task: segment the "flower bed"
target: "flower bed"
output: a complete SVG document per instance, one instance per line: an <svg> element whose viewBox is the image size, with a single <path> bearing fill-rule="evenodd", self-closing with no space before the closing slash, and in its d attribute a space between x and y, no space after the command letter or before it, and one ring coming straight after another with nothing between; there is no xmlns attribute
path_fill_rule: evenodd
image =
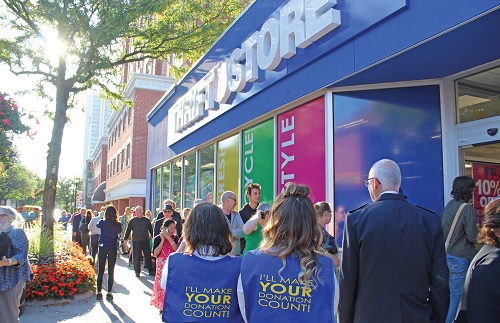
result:
<svg viewBox="0 0 500 323"><path fill-rule="evenodd" d="M93 267L87 258L84 256L82 248L74 242L71 242L65 250L56 252L56 254L42 259L34 259L30 260L31 266L33 273L33 278L31 282L27 283L26 290L26 299L31 300L35 299L40 300L51 298L59 299L66 298L72 298L73 295L88 292L94 288L96 275Z"/></svg>

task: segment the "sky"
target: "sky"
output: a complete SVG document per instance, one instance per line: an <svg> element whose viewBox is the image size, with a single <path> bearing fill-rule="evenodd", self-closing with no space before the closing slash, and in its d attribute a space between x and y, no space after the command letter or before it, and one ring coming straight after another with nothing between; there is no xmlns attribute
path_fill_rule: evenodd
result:
<svg viewBox="0 0 500 323"><path fill-rule="evenodd" d="M19 95L15 92L26 90L33 88L36 83L36 78L33 76L16 76L10 72L5 64L0 64L0 92L9 94L25 112L31 112L39 121L39 125L35 124L34 120L23 119L23 122L33 127L37 133L33 140L24 134L13 141L19 151L21 164L37 174L41 177L45 179L48 145L51 139L53 123L49 118L43 116L43 112L45 103L39 99L34 94L28 95ZM83 150L85 119L85 113L81 111L85 104L81 99L76 108L69 111L71 121L67 123L64 129L58 176L61 177L71 178L76 176L81 178L83 171ZM55 98L55 88L53 93L47 93ZM55 107L55 102L50 102L49 106Z"/></svg>

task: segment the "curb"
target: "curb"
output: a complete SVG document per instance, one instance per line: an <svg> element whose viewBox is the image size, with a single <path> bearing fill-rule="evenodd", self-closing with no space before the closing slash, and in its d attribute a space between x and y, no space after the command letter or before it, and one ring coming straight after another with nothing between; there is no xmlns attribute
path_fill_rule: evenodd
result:
<svg viewBox="0 0 500 323"><path fill-rule="evenodd" d="M73 302L85 301L94 297L94 295L91 291L81 294L77 294L72 298L55 299L37 300L27 300L26 302L26 306L29 307L38 307L43 306L47 307L52 306L63 306L69 304Z"/></svg>

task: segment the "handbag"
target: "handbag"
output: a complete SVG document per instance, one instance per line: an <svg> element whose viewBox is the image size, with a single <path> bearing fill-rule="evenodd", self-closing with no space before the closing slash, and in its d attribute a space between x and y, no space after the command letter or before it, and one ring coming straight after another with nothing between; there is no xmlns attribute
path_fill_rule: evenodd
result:
<svg viewBox="0 0 500 323"><path fill-rule="evenodd" d="M445 242L445 250L447 251L450 240L453 233L459 216L461 212L467 203L463 203L459 208L456 213L453 221L449 232L447 238Z"/></svg>
<svg viewBox="0 0 500 323"><path fill-rule="evenodd" d="M3 232L0 235L0 258L1 260L4 256L7 257L8 251L11 246L11 240L8 234L9 233Z"/></svg>
<svg viewBox="0 0 500 323"><path fill-rule="evenodd" d="M324 237L322 247L329 253L334 255L338 253L338 249L335 240L335 238L329 235L325 235L324 234L323 239Z"/></svg>
<svg viewBox="0 0 500 323"><path fill-rule="evenodd" d="M79 228L80 232L89 232L88 226L85 219L83 219L80 223Z"/></svg>

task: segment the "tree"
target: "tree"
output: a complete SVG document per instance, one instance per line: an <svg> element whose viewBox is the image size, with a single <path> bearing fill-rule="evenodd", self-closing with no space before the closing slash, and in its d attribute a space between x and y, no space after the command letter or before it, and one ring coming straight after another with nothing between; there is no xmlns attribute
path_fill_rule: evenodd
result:
<svg viewBox="0 0 500 323"><path fill-rule="evenodd" d="M67 110L73 107L73 101L77 93L97 85L111 97L121 99L120 85L116 81L121 65L152 58L164 58L172 54L178 57L193 61L201 55L242 10L249 0L221 0L217 1L195 0L174 1L162 0L141 0L133 1L111 0L39 0L35 2L27 0L3 0L6 10L0 10L4 24L12 31L0 38L0 60L9 65L11 72L17 75L34 75L42 78L35 90L40 97L51 97L47 94L55 90L55 112L48 111L54 121L52 135L48 150L46 175L44 187L42 224L52 231L62 137L67 118ZM48 58L44 46L56 47L47 36L51 31L55 32L59 44L63 44L66 50L60 53L55 63Z"/></svg>
<svg viewBox="0 0 500 323"><path fill-rule="evenodd" d="M17 201L26 200L32 196L36 188L36 175L31 171L19 163L15 164L4 172L0 174L0 203L4 205L7 200Z"/></svg>

